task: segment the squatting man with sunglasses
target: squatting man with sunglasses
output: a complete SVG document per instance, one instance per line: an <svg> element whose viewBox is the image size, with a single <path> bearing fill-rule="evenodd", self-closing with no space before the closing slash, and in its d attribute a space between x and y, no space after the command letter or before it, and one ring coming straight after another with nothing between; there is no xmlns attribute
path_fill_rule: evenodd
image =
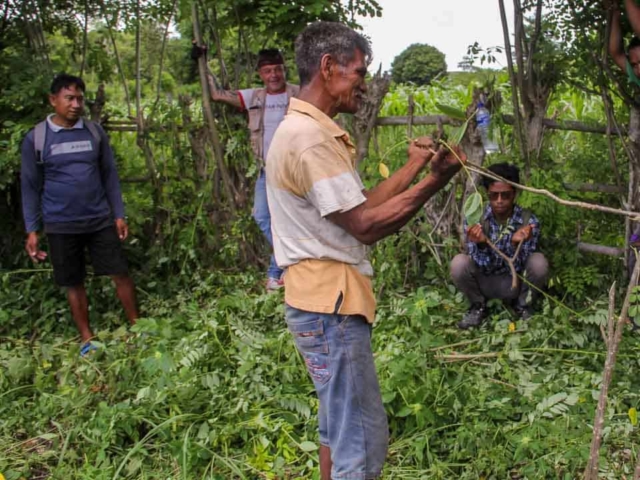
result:
<svg viewBox="0 0 640 480"><path fill-rule="evenodd" d="M535 302L540 296L540 291L546 284L549 268L547 260L543 254L537 251L540 234L540 223L534 214L515 203L517 192L512 185L483 176L483 185L487 191L489 202L481 218L481 222L475 225L464 224L466 235L466 254L456 255L451 263L451 274L453 282L469 301L470 307L458 324L459 328L464 329L479 326L489 313L485 302L490 299L500 299L507 302L523 320L527 320L533 315ZM519 171L516 166L505 163L491 165L488 170L505 179L519 184ZM519 277L523 276L527 281L518 278L517 287L512 290L512 277L507 262L489 246L488 240L507 257L512 258L518 252L514 265ZM522 243L518 251L518 244Z"/></svg>

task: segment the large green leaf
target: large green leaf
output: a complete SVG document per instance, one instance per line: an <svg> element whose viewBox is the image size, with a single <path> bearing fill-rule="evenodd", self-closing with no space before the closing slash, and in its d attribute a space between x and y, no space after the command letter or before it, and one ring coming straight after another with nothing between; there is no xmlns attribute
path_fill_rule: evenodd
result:
<svg viewBox="0 0 640 480"><path fill-rule="evenodd" d="M439 103L434 104L438 109L449 117L463 121L466 121L467 119L465 112L460 109Z"/></svg>
<svg viewBox="0 0 640 480"><path fill-rule="evenodd" d="M483 209L483 204L482 197L479 192L474 192L465 200L464 207L464 214L468 225L470 226L479 223L482 215Z"/></svg>

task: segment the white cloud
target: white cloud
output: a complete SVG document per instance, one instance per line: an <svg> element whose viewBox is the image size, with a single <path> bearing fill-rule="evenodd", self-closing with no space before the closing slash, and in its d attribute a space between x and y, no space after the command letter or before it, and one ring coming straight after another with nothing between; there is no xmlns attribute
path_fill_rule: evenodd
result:
<svg viewBox="0 0 640 480"><path fill-rule="evenodd" d="M374 55L372 69L376 69L381 62L384 70L388 70L395 56L412 43L426 43L434 46L444 53L449 71L458 70L457 65L467 53L467 47L475 42L484 48L504 45L498 0L377 0L383 9L382 17L362 19L363 33L371 38ZM511 35L513 31L513 3L509 0L504 0ZM495 55L501 66L506 66L506 61L503 55Z"/></svg>

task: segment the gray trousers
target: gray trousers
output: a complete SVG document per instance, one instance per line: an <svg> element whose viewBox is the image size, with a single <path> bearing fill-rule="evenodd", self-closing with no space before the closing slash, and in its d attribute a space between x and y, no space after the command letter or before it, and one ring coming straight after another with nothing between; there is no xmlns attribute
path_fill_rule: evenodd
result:
<svg viewBox="0 0 640 480"><path fill-rule="evenodd" d="M518 284L515 290L511 288L512 279L510 273L495 275L485 275L469 255L463 254L457 254L452 261L450 268L452 280L456 286L467 298L471 304L484 302L489 299L517 300L516 306L522 307L531 305L540 294L537 290L518 279ZM546 286L549 268L548 261L542 253L535 252L529 256L525 265L524 277L539 290ZM527 299L530 291L532 295Z"/></svg>

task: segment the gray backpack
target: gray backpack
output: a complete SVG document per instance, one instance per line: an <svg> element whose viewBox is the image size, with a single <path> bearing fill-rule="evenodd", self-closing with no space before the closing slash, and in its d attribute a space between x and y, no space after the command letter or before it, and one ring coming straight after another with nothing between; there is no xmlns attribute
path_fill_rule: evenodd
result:
<svg viewBox="0 0 640 480"><path fill-rule="evenodd" d="M44 148L47 129L47 119L38 123L34 128L34 133L33 137L36 163L39 178L40 192L42 192L44 185L44 163L42 157L42 152ZM101 146L101 136L95 123L87 119L83 119L84 126L90 131L95 141L97 147L99 168L101 169L102 165Z"/></svg>

